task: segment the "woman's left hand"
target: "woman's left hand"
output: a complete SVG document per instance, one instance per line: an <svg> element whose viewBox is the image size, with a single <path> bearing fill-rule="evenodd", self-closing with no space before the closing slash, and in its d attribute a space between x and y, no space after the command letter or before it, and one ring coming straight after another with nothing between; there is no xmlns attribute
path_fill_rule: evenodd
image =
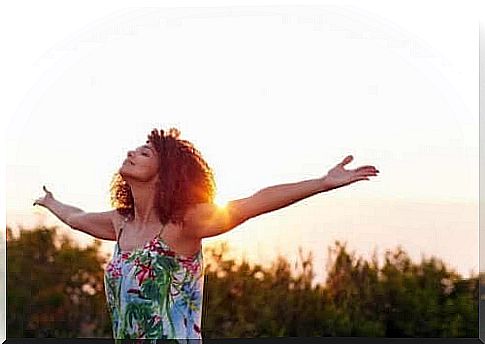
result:
<svg viewBox="0 0 485 344"><path fill-rule="evenodd" d="M375 167L370 165L362 166L352 170L345 170L344 166L349 163L353 160L353 156L349 154L342 162L338 164L327 173L322 179L325 183L327 185L332 189L338 188L355 182L361 180L369 180L369 176L377 176L378 171Z"/></svg>

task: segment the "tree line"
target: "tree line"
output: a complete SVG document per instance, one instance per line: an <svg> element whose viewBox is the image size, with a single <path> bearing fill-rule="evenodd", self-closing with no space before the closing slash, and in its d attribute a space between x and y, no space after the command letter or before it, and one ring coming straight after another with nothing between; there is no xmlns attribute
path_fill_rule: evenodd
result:
<svg viewBox="0 0 485 344"><path fill-rule="evenodd" d="M436 257L424 258L419 263L413 262L401 247L385 252L383 266L379 266L376 254L368 261L348 251L345 243L337 242L330 248L324 285L315 284L312 251L305 255L300 247L300 257L295 270L284 256L278 256L269 267L240 262L228 258L229 247L226 243L204 247L204 291L202 328L203 338L215 338L301 336L423 337L478 337L479 276L464 278ZM104 268L109 259L100 252L101 241L96 239L92 245L80 249L68 236L57 235L59 228L40 225L32 229L20 229L18 237L14 237L11 228L7 227L7 338L34 337L74 338L81 337L112 337L110 317L107 310L103 284Z"/></svg>

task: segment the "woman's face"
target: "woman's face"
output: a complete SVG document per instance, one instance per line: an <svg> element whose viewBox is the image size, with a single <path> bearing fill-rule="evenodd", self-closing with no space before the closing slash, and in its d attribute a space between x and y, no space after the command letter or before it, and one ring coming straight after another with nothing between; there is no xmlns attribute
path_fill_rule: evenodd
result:
<svg viewBox="0 0 485 344"><path fill-rule="evenodd" d="M127 157L124 161L119 171L123 178L128 181L132 179L139 181L150 181L154 179L154 177L158 177L159 167L159 158L155 149L151 143L147 143L144 145L140 146L134 150L130 150L127 154Z"/></svg>

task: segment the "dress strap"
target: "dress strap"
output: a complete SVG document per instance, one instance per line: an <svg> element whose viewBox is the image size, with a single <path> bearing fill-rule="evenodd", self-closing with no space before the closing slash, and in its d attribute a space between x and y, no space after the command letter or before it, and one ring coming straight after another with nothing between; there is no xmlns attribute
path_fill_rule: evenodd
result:
<svg viewBox="0 0 485 344"><path fill-rule="evenodd" d="M117 242L119 245L119 240L121 236L122 232L123 229L125 224L128 220L128 217L124 217L123 220L122 225L120 227L119 236L118 234Z"/></svg>
<svg viewBox="0 0 485 344"><path fill-rule="evenodd" d="M157 235L158 238L161 238L161 236L165 228L165 225L162 225L158 234Z"/></svg>

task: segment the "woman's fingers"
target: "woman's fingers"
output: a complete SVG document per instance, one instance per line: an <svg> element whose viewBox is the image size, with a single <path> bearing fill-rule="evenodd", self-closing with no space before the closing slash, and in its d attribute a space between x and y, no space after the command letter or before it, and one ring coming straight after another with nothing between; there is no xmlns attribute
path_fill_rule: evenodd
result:
<svg viewBox="0 0 485 344"><path fill-rule="evenodd" d="M357 178L363 178L373 176L377 176L379 171L371 169L363 169L365 170L355 171L354 171Z"/></svg>
<svg viewBox="0 0 485 344"><path fill-rule="evenodd" d="M368 166L363 166L356 169L354 170L357 172L365 171L369 170L370 171L374 171L379 172L374 166L366 165Z"/></svg>
<svg viewBox="0 0 485 344"><path fill-rule="evenodd" d="M337 165L342 167L346 165L352 161L353 160L353 156L351 155L349 155L345 157L342 162Z"/></svg>
<svg viewBox="0 0 485 344"><path fill-rule="evenodd" d="M38 205L44 205L42 204L46 197L52 197L52 193L43 185L43 190L46 194L45 196L37 198L33 203L33 206Z"/></svg>
<svg viewBox="0 0 485 344"><path fill-rule="evenodd" d="M375 172L369 172L367 173L359 173L358 176L361 177L377 176L378 174Z"/></svg>
<svg viewBox="0 0 485 344"><path fill-rule="evenodd" d="M47 189L44 184L43 189L46 193L47 194L50 196L52 196L52 192L48 190Z"/></svg>

